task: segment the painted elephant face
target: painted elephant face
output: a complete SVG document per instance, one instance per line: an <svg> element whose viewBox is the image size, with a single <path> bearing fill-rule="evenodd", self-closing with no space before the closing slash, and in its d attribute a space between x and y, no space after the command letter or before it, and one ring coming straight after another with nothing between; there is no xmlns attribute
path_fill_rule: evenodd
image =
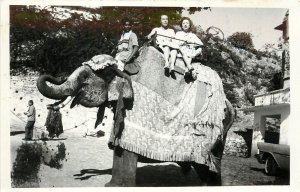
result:
<svg viewBox="0 0 300 192"><path fill-rule="evenodd" d="M133 93L132 88L130 82L127 80L123 81L119 81L115 80L111 81L118 73L123 73L119 71L115 72L118 70L115 66L108 66L103 70L95 71L88 65L83 65L78 68L64 81L60 81L56 78L49 75L41 75L37 81L37 87L41 94L48 98L59 100L65 99L66 97L70 96L74 97L73 103L82 105L86 107L98 107L108 99L108 93L112 91L117 91L116 87L120 86L119 84L123 82L124 84L122 87L124 91L123 98L133 98ZM46 82L52 83L52 85L48 85Z"/></svg>

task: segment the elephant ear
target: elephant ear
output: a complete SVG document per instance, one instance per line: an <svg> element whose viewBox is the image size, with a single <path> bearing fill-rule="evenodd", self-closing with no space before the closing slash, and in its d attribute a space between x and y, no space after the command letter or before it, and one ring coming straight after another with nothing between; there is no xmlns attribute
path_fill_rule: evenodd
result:
<svg viewBox="0 0 300 192"><path fill-rule="evenodd" d="M103 103L99 106L99 108L97 114L97 118L95 124L95 128L100 124L102 123L105 111L105 109L107 105L107 101Z"/></svg>
<svg viewBox="0 0 300 192"><path fill-rule="evenodd" d="M116 76L114 80L109 84L108 89L108 101L118 101L119 99L119 95L122 91L122 98L128 101L133 101L134 97L134 95L132 85L127 79Z"/></svg>
<svg viewBox="0 0 300 192"><path fill-rule="evenodd" d="M73 100L70 106L71 110L75 105L78 105L80 100L84 97L84 93L82 90L78 92L78 93Z"/></svg>
<svg viewBox="0 0 300 192"><path fill-rule="evenodd" d="M78 87L77 91L78 89L78 92L74 99L73 100L70 106L71 110L75 105L78 105L80 100L85 96L85 94L83 90L82 89L83 87L89 85L88 83L83 83Z"/></svg>

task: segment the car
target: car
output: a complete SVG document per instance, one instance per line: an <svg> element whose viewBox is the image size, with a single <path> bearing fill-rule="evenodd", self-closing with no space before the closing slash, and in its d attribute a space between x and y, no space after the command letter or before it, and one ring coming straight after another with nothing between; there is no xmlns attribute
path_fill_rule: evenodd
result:
<svg viewBox="0 0 300 192"><path fill-rule="evenodd" d="M266 174L269 175L273 175L273 176L277 174L279 170L288 171L290 170L290 147L289 145L279 144L267 143L263 142L259 142L257 143L258 149L258 154L255 155L259 163L264 164L265 164L265 168L264 169Z"/></svg>

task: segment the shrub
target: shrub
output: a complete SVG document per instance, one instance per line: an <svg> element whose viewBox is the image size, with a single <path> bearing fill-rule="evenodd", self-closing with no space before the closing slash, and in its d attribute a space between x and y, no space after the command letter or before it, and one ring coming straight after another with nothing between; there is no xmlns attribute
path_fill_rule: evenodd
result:
<svg viewBox="0 0 300 192"><path fill-rule="evenodd" d="M17 156L15 161L13 164L13 170L11 174L12 181L12 185L15 187L25 186L28 187L36 187L36 184L38 180L38 175L37 175L40 168L41 162L42 150L42 146L36 142L32 144L28 143L23 143L17 150Z"/></svg>
<svg viewBox="0 0 300 192"><path fill-rule="evenodd" d="M231 43L234 46L238 48L241 48L247 50L253 49L254 47L252 39L252 35L251 33L243 32L236 32L227 38L227 41Z"/></svg>

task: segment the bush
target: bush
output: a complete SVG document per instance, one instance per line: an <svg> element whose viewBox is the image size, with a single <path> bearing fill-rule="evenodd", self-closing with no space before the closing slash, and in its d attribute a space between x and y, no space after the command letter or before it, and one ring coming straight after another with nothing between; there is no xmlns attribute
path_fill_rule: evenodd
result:
<svg viewBox="0 0 300 192"><path fill-rule="evenodd" d="M40 168L41 162L42 150L42 146L36 142L32 144L28 143L23 143L17 150L17 156L15 161L13 164L13 169L11 175L12 181L12 185L15 187L25 186L28 187L36 187L36 183L38 182L38 172Z"/></svg>
<svg viewBox="0 0 300 192"><path fill-rule="evenodd" d="M236 32L227 38L227 41L231 43L234 46L238 48L244 49L246 50L250 50L254 48L254 47L252 39L252 35L251 33L243 32Z"/></svg>
<svg viewBox="0 0 300 192"><path fill-rule="evenodd" d="M39 187L39 182L40 178L38 176L41 164L44 164L52 168L58 169L62 168L62 162L66 157L66 149L65 144L60 142L57 146L57 150L53 150L56 148L49 148L46 142L42 143L35 142L33 143L23 143L17 150L17 155L14 163L13 164L11 175L12 183L12 187Z"/></svg>

